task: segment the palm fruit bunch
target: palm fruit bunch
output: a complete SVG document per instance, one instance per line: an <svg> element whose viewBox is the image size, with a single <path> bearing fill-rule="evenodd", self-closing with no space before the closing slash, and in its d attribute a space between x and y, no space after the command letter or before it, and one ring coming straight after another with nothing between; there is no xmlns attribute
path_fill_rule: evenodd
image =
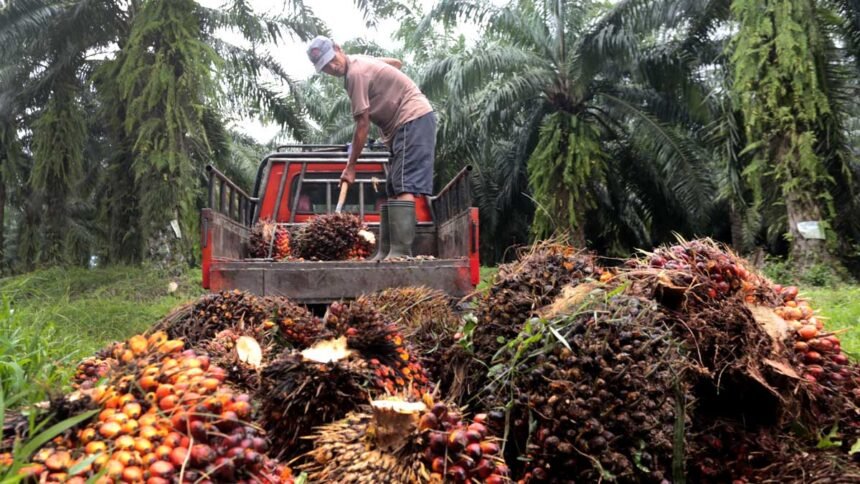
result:
<svg viewBox="0 0 860 484"><path fill-rule="evenodd" d="M840 339L833 333L826 330L822 319L816 315L809 302L798 295L798 288L794 286L783 287L777 284L775 287L784 303L774 311L787 322L794 342L793 347L804 370L804 376L808 381L826 386L833 385L839 386L843 380L849 379L852 375L849 357L842 351ZM860 405L860 390L857 394L857 404Z"/></svg>
<svg viewBox="0 0 860 484"><path fill-rule="evenodd" d="M340 418L369 400L372 383L371 373L365 360L347 348L345 338L323 341L302 351L287 351L261 370L261 388L257 395L261 403L262 425L273 439L273 448L279 449L278 457L285 455L294 455L309 444L301 439L311 432L313 428Z"/></svg>
<svg viewBox="0 0 860 484"><path fill-rule="evenodd" d="M251 231L248 242L248 254L249 258L271 258L277 260L281 260L290 257L291 253L289 231L284 227L270 220L261 220L254 225Z"/></svg>
<svg viewBox="0 0 860 484"><path fill-rule="evenodd" d="M596 482L609 475L619 482L660 482L671 477L673 434L677 419L684 425L684 414L678 415L676 406L679 396L684 402L686 389L680 380L686 362L659 310L648 299L621 295L610 297L603 291L586 301L585 309L562 317L556 321L530 320L516 338L517 344L494 361L487 378L501 383L491 391L514 398L507 417L510 423L509 462L519 453L525 462L521 473L523 482Z"/></svg>
<svg viewBox="0 0 860 484"><path fill-rule="evenodd" d="M263 305L269 308L271 317L278 327L278 334L285 343L294 348L304 349L320 341L331 338L331 334L327 330L321 319L316 317L304 307L296 304L286 298L278 297L264 297Z"/></svg>
<svg viewBox="0 0 860 484"><path fill-rule="evenodd" d="M524 322L535 314L536 310L552 302L565 286L577 283L587 278L598 278L602 270L597 266L593 257L571 247L550 243L546 243L535 246L513 263L502 265L491 286L477 301L476 314L478 321L473 337L476 348L482 355L491 356L499 346L498 337L506 339L516 336Z"/></svg>
<svg viewBox="0 0 860 484"><path fill-rule="evenodd" d="M377 309L384 319L396 323L406 341L410 342L417 352L423 365L434 380L442 382L443 394L449 385L445 382L451 379L449 372L451 368L447 359L449 349L455 342L455 336L459 327L459 320L452 310L448 296L443 292L425 287L403 287L387 289L361 298Z"/></svg>
<svg viewBox="0 0 860 484"><path fill-rule="evenodd" d="M345 336L348 348L357 352L366 360L369 367L375 375L374 382L377 387L387 390L390 394L401 393L406 389L414 397L420 397L425 391L429 382L428 376L414 350L406 341L395 323L389 321L367 300L359 299L348 304L332 303L324 320L326 327L336 334Z"/></svg>
<svg viewBox="0 0 860 484"><path fill-rule="evenodd" d="M252 294L236 290L202 296L190 307L178 313L173 317L168 317L154 327L154 331L164 331L173 339L181 338L193 348L210 340L219 332L226 329L237 329L241 331L251 331L257 334L257 339L261 341L267 339L275 326L272 316L273 310L270 302Z"/></svg>
<svg viewBox="0 0 860 484"><path fill-rule="evenodd" d="M302 227L293 241L293 254L301 259L323 261L335 261L346 260L353 249L361 244L364 239L359 233L363 228L360 218L354 214L340 213L332 213L318 216Z"/></svg>
<svg viewBox="0 0 860 484"><path fill-rule="evenodd" d="M429 380L425 371L394 325L387 322L367 301L354 301L348 304L332 303L324 320L328 334L334 335L333 339L320 341L301 351L287 351L262 369L262 387L259 394L262 402L263 426L276 439L277 447L289 452L294 452L306 444L299 440L317 426L339 419L375 397L387 394L405 394L417 400L428 388Z"/></svg>
<svg viewBox="0 0 860 484"><path fill-rule="evenodd" d="M347 260L363 260L373 254L376 246L376 239L375 234L374 234L365 228L359 231L359 236L355 246L352 247L347 254Z"/></svg>
<svg viewBox="0 0 860 484"><path fill-rule="evenodd" d="M226 371L226 380L237 389L247 392L253 392L259 389L260 381L259 369L263 362L271 359L276 347L271 343L262 345L251 335L246 334L230 329L225 329L214 336L211 340L201 343L198 349L210 358L211 363Z"/></svg>
<svg viewBox="0 0 860 484"><path fill-rule="evenodd" d="M647 268L658 269L663 289L676 294L683 293L686 302L692 296L696 296L696 300L708 303L741 294L745 302L753 304L764 304L776 301L776 295L766 280L751 270L743 260L723 245L708 239L698 239L691 241L682 241L676 245L660 248L651 253L647 253L643 259L631 259L627 264L635 269Z"/></svg>
<svg viewBox="0 0 860 484"><path fill-rule="evenodd" d="M314 449L306 455L307 462L301 466L315 482L363 483L379 482L416 483L499 483L510 482L508 469L502 460L498 439L493 437L483 422L486 416L479 414L471 424L463 419L460 409L442 402L434 404L428 396L429 410L425 403L390 399L371 402L371 413L352 413L344 419L321 427L313 437Z"/></svg>
<svg viewBox="0 0 860 484"><path fill-rule="evenodd" d="M139 335L113 347L113 356L117 362L108 374L108 382L92 389L90 393L97 407L98 416L70 434L53 440L37 451L30 464L21 469L21 475L43 482L83 482L100 475L95 482L146 482L154 484L176 482L292 482L291 471L266 457L267 442L264 434L251 424L253 413L249 395L235 393L224 383L227 372L210 363L209 358L185 349L181 340L169 340L166 333L158 332L146 337Z"/></svg>

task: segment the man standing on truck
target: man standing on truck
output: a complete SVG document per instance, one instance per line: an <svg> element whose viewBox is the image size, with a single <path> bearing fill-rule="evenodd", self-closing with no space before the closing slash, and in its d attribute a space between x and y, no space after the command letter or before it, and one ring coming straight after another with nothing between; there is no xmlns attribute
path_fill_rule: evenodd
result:
<svg viewBox="0 0 860 484"><path fill-rule="evenodd" d="M342 183L354 183L356 162L366 142L371 121L382 130L385 142L393 154L387 177L386 187L388 202L382 206L379 248L373 260L412 256L411 248L415 235L415 196L432 195L436 128L436 116L428 100L413 81L400 70L402 63L398 59L372 57L360 55L346 55L339 46L326 37L318 35L308 46L307 53L317 72L344 78L344 85L350 98L355 126L348 163L341 176Z"/></svg>

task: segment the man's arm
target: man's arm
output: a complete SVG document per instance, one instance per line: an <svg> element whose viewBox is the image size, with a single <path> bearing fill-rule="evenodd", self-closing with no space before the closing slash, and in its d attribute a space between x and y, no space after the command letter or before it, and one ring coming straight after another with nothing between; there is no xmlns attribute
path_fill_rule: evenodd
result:
<svg viewBox="0 0 860 484"><path fill-rule="evenodd" d="M370 125L369 109L364 112L354 117L355 123L355 128L351 146L351 151L347 165L341 176L341 180L345 181L351 185L355 179L355 167L359 156L362 152L368 136Z"/></svg>
<svg viewBox="0 0 860 484"><path fill-rule="evenodd" d="M402 67L402 63L400 60L392 58L382 58L378 59L398 69L399 71Z"/></svg>

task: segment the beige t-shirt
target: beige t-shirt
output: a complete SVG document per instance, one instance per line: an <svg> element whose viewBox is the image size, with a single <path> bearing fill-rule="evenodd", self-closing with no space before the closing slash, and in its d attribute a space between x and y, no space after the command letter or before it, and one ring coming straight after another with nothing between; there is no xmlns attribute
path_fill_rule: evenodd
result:
<svg viewBox="0 0 860 484"><path fill-rule="evenodd" d="M360 55L349 55L344 83L351 101L353 117L368 111L370 120L382 129L386 144L390 145L390 141L397 129L406 123L433 111L429 101L412 80L398 69L376 58Z"/></svg>

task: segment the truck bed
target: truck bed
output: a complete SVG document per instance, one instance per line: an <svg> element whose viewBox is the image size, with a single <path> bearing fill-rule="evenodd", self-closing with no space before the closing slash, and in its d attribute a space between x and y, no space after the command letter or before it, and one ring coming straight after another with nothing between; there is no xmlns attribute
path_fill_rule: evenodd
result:
<svg viewBox="0 0 860 484"><path fill-rule="evenodd" d="M264 296L286 296L306 304L328 303L335 299L353 299L362 295L394 287L425 286L443 291L454 297L463 297L474 289L470 281L470 267L468 258L453 259L414 260L389 262L347 261L321 262L259 262L249 261L213 262L210 277L211 290L217 291L239 288Z"/></svg>

